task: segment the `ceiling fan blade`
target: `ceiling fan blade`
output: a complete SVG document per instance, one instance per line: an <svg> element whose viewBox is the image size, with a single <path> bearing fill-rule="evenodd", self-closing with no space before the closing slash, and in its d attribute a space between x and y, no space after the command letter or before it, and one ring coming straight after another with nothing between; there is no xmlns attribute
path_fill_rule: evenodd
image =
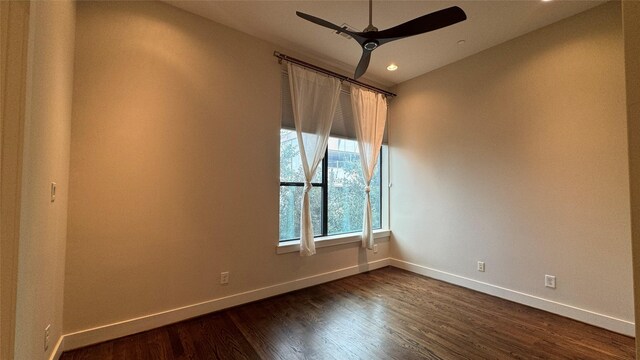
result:
<svg viewBox="0 0 640 360"><path fill-rule="evenodd" d="M417 35L449 26L468 19L465 12L457 6L446 8L417 18L391 28L380 31L375 34L375 38L382 44L401 38Z"/></svg>
<svg viewBox="0 0 640 360"><path fill-rule="evenodd" d="M363 51L362 56L358 64L355 72L354 79L357 79L363 75L366 71L368 67L370 60L372 50L367 50L363 48Z"/></svg>
<svg viewBox="0 0 640 360"><path fill-rule="evenodd" d="M327 21L311 15L296 11L296 15L306 20L314 23L321 26L335 30L338 32L346 33L355 39L359 42L364 39L357 33L346 29L334 24Z"/></svg>

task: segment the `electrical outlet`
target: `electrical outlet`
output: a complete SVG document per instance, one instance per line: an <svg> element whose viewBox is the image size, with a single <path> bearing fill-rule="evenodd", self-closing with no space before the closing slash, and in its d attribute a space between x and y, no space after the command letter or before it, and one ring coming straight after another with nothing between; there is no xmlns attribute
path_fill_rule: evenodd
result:
<svg viewBox="0 0 640 360"><path fill-rule="evenodd" d="M374 255L376 253L378 253L378 244L374 244L373 247L373 251Z"/></svg>
<svg viewBox="0 0 640 360"><path fill-rule="evenodd" d="M51 326L49 323L44 330L44 351L47 351L49 347L50 335L50 330Z"/></svg>
<svg viewBox="0 0 640 360"><path fill-rule="evenodd" d="M545 287L547 287L555 289L556 287L556 277L551 275L545 275Z"/></svg>
<svg viewBox="0 0 640 360"><path fill-rule="evenodd" d="M481 261L478 261L477 264L477 270L481 272L485 272L485 263Z"/></svg>
<svg viewBox="0 0 640 360"><path fill-rule="evenodd" d="M229 272L221 272L220 277L220 284L224 285L229 283Z"/></svg>

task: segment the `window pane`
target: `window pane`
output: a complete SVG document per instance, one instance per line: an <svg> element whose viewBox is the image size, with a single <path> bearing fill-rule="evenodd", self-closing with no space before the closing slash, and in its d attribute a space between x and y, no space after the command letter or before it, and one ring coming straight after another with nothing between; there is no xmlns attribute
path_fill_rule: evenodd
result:
<svg viewBox="0 0 640 360"><path fill-rule="evenodd" d="M292 130L281 129L280 136L281 136L280 153L280 182L304 182L304 174L300 156L300 152L297 140L296 132ZM312 182L316 183L320 183L322 178L322 167L320 163L318 166Z"/></svg>
<svg viewBox="0 0 640 360"><path fill-rule="evenodd" d="M329 142L328 165L329 174L328 189L328 235L362 231L364 201L365 196L363 179L357 143L355 140L349 140L334 138L330 138ZM373 218L372 224L374 229L381 229L381 214L380 163L379 159L370 186L370 192Z"/></svg>
<svg viewBox="0 0 640 360"><path fill-rule="evenodd" d="M301 206L303 186L280 186L280 241L285 240L298 239L300 236L300 228ZM310 199L311 213L314 235L318 236L322 234L322 227L321 223L322 213L322 189L319 187L312 187L310 195Z"/></svg>

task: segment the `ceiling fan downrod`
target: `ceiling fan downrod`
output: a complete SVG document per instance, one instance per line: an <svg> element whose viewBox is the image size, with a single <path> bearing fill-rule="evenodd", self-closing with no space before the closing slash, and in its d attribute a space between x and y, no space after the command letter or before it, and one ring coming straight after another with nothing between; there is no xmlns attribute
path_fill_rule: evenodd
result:
<svg viewBox="0 0 640 360"><path fill-rule="evenodd" d="M369 25L365 28L363 32L377 32L378 30L372 23L372 0L369 0ZM368 40L362 45L365 50L372 51L376 48L378 47L379 43L378 41L374 40Z"/></svg>
<svg viewBox="0 0 640 360"><path fill-rule="evenodd" d="M372 23L372 0L369 0L369 24L363 31L363 32L378 31L378 28L374 27Z"/></svg>

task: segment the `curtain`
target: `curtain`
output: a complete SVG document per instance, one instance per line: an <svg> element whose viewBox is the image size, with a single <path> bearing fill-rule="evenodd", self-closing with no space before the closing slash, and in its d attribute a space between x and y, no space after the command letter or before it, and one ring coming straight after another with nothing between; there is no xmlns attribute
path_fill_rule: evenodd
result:
<svg viewBox="0 0 640 360"><path fill-rule="evenodd" d="M315 254L314 234L310 209L310 193L312 186L311 182L318 166L322 161L327 147L331 126L337 105L341 85L340 80L317 73L292 64L288 63L289 80L294 120L305 179L305 184L303 189L300 228L300 256L309 256Z"/></svg>
<svg viewBox="0 0 640 360"><path fill-rule="evenodd" d="M370 196L370 184L374 169L377 163L383 138L387 115L387 104L385 96L359 87L351 86L351 96L354 122L363 173L365 198L363 221L362 246L372 250L374 242L372 227L372 214Z"/></svg>

